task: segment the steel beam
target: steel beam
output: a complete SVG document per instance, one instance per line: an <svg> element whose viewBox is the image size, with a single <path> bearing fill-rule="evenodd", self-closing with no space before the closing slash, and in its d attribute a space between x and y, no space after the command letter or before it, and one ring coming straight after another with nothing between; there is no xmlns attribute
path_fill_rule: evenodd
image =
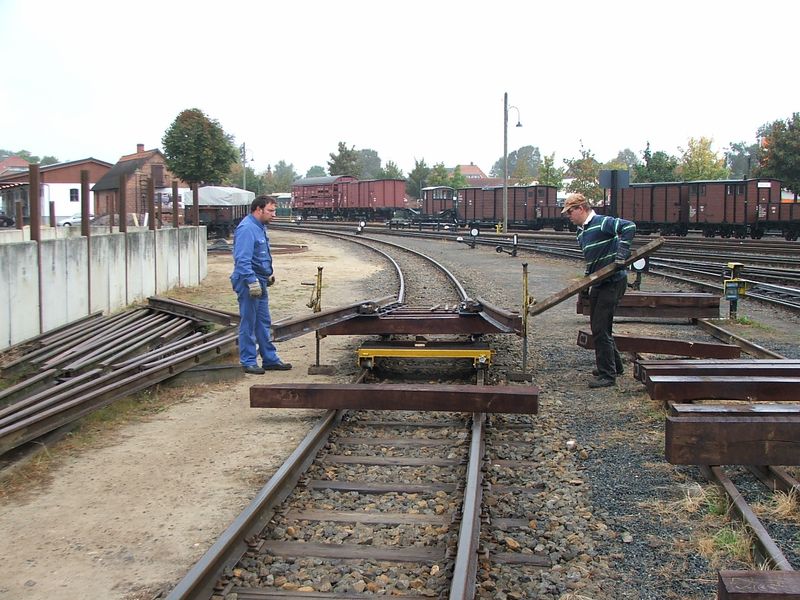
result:
<svg viewBox="0 0 800 600"><path fill-rule="evenodd" d="M628 292L622 298L615 312L615 316L625 317L676 318L684 318L695 319L719 317L720 296L706 293L634 292ZM577 305L577 313L587 315L591 315L589 299L579 297Z"/></svg>
<svg viewBox="0 0 800 600"><path fill-rule="evenodd" d="M651 376L647 384L647 392L653 399L668 402L680 402L704 399L716 399L785 402L795 402L800 400L800 377L775 377L707 376L666 376Z"/></svg>
<svg viewBox="0 0 800 600"><path fill-rule="evenodd" d="M674 376L703 376L708 375L753 377L754 376L785 377L800 377L800 363L783 364L775 361L770 361L769 363L749 364L736 363L730 364L723 363L699 365L660 365L656 364L640 365L634 372L635 376L645 384L651 376L669 375Z"/></svg>
<svg viewBox="0 0 800 600"><path fill-rule="evenodd" d="M250 389L250 406L254 408L308 408L390 410L411 410L538 414L538 388L531 386L518 386L424 385L343 384L289 384L254 385Z"/></svg>
<svg viewBox="0 0 800 600"><path fill-rule="evenodd" d="M387 296L383 298L356 303L342 307L334 308L304 317L276 322L272 324L272 335L273 341L283 341L320 330L326 327L366 314L375 314L396 302L396 298L392 296Z"/></svg>
<svg viewBox="0 0 800 600"><path fill-rule="evenodd" d="M668 416L666 420L665 437L665 453L667 461L672 464L693 465L800 465L800 416L723 416L704 414L688 416Z"/></svg>
<svg viewBox="0 0 800 600"><path fill-rule="evenodd" d="M740 347L734 345L685 341L666 338L648 337L621 335L613 335L617 349L621 352L629 352L702 357L715 358L739 358L741 351ZM594 349L594 339L590 332L579 331L576 345L588 349Z"/></svg>
<svg viewBox="0 0 800 600"><path fill-rule="evenodd" d="M718 600L800 600L800 571L776 571L772 570L742 571L723 570L718 572Z"/></svg>

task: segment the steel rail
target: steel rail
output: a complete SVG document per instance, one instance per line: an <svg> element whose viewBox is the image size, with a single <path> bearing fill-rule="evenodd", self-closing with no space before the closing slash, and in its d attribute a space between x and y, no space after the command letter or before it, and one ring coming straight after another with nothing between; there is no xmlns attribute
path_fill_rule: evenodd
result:
<svg viewBox="0 0 800 600"><path fill-rule="evenodd" d="M469 295L459 281L449 270L436 260L418 251L406 248L398 244L370 237L364 239L369 239L376 242L386 244L417 256L435 265L448 279L457 291L462 301L465 301L469 299Z"/></svg>
<svg viewBox="0 0 800 600"><path fill-rule="evenodd" d="M168 378L199 363L204 362L235 349L236 332L196 347L189 351L174 355L172 362L140 372L135 365L97 377L67 392L58 393L42 402L44 409L21 420L16 420L5 427L0 428L0 454L73 421L109 404L117 399L142 390Z"/></svg>
<svg viewBox="0 0 800 600"><path fill-rule="evenodd" d="M9 371L25 362L39 362L62 351L67 348L72 344L89 338L97 332L102 330L114 323L125 317L129 317L130 313L123 312L108 318L102 318L90 321L83 325L70 331L70 335L62 338L57 343L47 344L39 346L16 358L14 361L6 363L2 366L2 371Z"/></svg>
<svg viewBox="0 0 800 600"><path fill-rule="evenodd" d="M405 300L406 290L405 282L402 270L396 261L388 254L379 249L369 245L352 236L344 234L337 234L321 231L316 231L317 234L324 235L338 239L348 241L365 247L381 255L393 265L398 278L398 285L397 302L402 304Z"/></svg>
<svg viewBox="0 0 800 600"><path fill-rule="evenodd" d="M375 314L390 307L395 306L397 302L393 295L381 298L364 301L344 306L329 309L303 317L286 319L272 323L272 341L285 341L317 330L336 323L364 314Z"/></svg>
<svg viewBox="0 0 800 600"><path fill-rule="evenodd" d="M331 410L321 417L305 438L259 492L247 508L242 512L167 596L167 600L172 600L209 598L215 591L216 579L225 568L235 565L248 548L247 539L257 535L268 523L276 506L290 493L322 447L326 443L333 428L341 419L343 411Z"/></svg>
<svg viewBox="0 0 800 600"><path fill-rule="evenodd" d="M473 413L472 422L471 439L464 494L456 555L449 597L450 600L473 600L475 593L478 559L478 552L480 533L480 520L482 504L482 488L484 455L485 451L486 413Z"/></svg>
<svg viewBox="0 0 800 600"><path fill-rule="evenodd" d="M731 506L745 524L753 533L755 537L756 544L764 559L768 560L776 569L783 571L790 571L794 570L782 552L772 539L766 529L754 513L734 484L724 472L720 466L700 466L701 471L706 475L708 479L718 485L730 500Z"/></svg>

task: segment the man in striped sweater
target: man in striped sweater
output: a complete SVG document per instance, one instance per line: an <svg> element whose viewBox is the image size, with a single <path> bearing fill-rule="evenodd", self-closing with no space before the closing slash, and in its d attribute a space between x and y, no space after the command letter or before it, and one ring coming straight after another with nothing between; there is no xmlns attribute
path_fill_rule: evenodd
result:
<svg viewBox="0 0 800 600"><path fill-rule="evenodd" d="M636 230L635 223L623 219L599 215L592 209L582 194L570 194L566 199L562 214L566 213L573 224L577 226L577 238L585 259L587 276L610 264L618 264L617 272L592 287L589 295L590 303L590 323L595 346L596 368L592 371L595 378L589 384L590 388L614 386L616 377L623 373L623 363L614 342L612 331L614 313L627 287L627 276L624 262L631 254L631 246Z"/></svg>

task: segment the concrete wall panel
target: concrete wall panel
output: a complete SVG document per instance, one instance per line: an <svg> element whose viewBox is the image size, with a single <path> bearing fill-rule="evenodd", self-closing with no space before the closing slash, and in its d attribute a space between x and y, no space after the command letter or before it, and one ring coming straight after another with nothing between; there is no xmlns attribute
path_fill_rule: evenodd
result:
<svg viewBox="0 0 800 600"><path fill-rule="evenodd" d="M6 244L0 247L0 303L0 320L5 321L0 327L0 349L15 344L39 334L39 312L37 246L36 242L22 242L15 244Z"/></svg>
<svg viewBox="0 0 800 600"><path fill-rule="evenodd" d="M207 266L205 229L187 227L176 230L170 228L156 232L141 230L124 234L117 233L93 235L91 239L91 265L88 258L89 242L86 238L71 235L42 241L40 245L42 254L43 307L39 307L39 273L37 259L37 244L33 242L0 242L0 349L39 335L39 316L41 311L45 331L64 324L98 310L108 314L156 293L164 293L176 285L195 286L207 275Z"/></svg>

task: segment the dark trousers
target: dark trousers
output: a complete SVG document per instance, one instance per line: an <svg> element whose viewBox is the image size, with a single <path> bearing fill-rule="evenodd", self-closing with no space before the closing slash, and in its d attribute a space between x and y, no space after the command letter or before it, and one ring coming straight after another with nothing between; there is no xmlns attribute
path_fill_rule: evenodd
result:
<svg viewBox="0 0 800 600"><path fill-rule="evenodd" d="M627 284L627 277L616 281L609 282L601 286L592 286L590 294L590 322L595 348L596 364L600 377L614 379L617 373L622 371L623 367L620 355L614 343L612 331L614 313L626 290Z"/></svg>

